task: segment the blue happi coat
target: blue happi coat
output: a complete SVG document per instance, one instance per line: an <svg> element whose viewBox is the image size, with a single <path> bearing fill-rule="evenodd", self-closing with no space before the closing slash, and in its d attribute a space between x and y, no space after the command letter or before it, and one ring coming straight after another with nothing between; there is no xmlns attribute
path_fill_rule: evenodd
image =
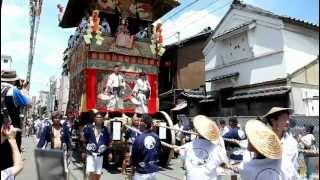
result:
<svg viewBox="0 0 320 180"><path fill-rule="evenodd" d="M93 124L89 124L91 125L86 125L86 126L83 131L84 133L84 137L86 146L86 150L88 154L92 154L95 153L99 156L103 154L107 149L111 141L110 139L110 135L107 128L105 127L102 128L101 133L101 137L100 135L98 142L96 139L94 131L95 125Z"/></svg>
<svg viewBox="0 0 320 180"><path fill-rule="evenodd" d="M51 143L51 147L53 147L53 145L51 142L53 136L53 132L52 128L53 128L51 124L47 123L42 132L40 136L39 143L38 141L37 148L43 148L47 143ZM62 142L61 148L63 148L65 144L67 149L67 150L71 149L71 137L69 132L69 128L67 125L63 125L61 128L60 132L61 134L61 144Z"/></svg>
<svg viewBox="0 0 320 180"><path fill-rule="evenodd" d="M148 174L152 173L157 172L159 171L158 160L161 148L161 143L159 138L158 135L151 131L148 131L136 137L136 138L132 146L132 152L131 159L132 165L136 166L136 171L141 174Z"/></svg>

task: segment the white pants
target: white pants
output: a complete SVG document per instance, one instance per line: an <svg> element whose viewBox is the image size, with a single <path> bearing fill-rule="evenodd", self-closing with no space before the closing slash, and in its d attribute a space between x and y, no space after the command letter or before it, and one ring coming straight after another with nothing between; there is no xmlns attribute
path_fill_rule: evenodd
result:
<svg viewBox="0 0 320 180"><path fill-rule="evenodd" d="M154 173L148 174L143 174L135 173L135 176L134 174L133 180L157 180L156 175L158 174Z"/></svg>
<svg viewBox="0 0 320 180"><path fill-rule="evenodd" d="M112 97L107 105L108 110L114 111L112 110L122 109L120 110L124 109L123 100L122 98L117 96L118 95L112 95Z"/></svg>
<svg viewBox="0 0 320 180"><path fill-rule="evenodd" d="M144 94L140 92L139 94L138 92L137 99L139 103L139 104L136 105L136 107L135 112L141 114L147 114L148 112L147 100L145 94Z"/></svg>
<svg viewBox="0 0 320 180"><path fill-rule="evenodd" d="M87 155L86 162L87 160L86 165L86 169L87 173L92 173L90 172L95 173L101 175L102 173L103 160L103 156Z"/></svg>

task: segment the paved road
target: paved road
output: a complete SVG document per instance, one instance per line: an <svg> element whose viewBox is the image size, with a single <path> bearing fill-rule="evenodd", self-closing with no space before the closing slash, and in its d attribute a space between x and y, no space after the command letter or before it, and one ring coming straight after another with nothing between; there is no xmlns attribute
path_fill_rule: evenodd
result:
<svg viewBox="0 0 320 180"><path fill-rule="evenodd" d="M23 140L23 145L25 149L23 153L24 163L25 167L21 174L15 179L17 180L37 180L37 175L35 162L34 155L34 150L36 141L34 137L30 137L28 138L24 137ZM169 169L165 169L159 173L158 180L179 180L183 179L183 176L184 172L181 167L181 164L179 160L173 160L172 164ZM83 176L81 164L72 164L70 168L71 172L70 176L70 180L82 180ZM104 173L101 179L102 180L123 180L124 178L121 174L117 173L116 174L112 174L104 170Z"/></svg>
<svg viewBox="0 0 320 180"><path fill-rule="evenodd" d="M23 152L24 164L24 169L20 175L15 179L17 180L37 180L37 175L35 162L34 155L34 150L36 141L34 137L30 137L28 138L24 137L23 140L23 145L25 149L24 154ZM168 169L165 169L159 173L158 178L158 180L183 180L184 172L182 168L181 169L181 164L180 160L174 159ZM71 172L69 178L70 176L69 180L83 180L82 165L80 164L72 163L70 167ZM104 173L101 179L102 180L124 180L124 178L120 173L112 174L104 169ZM223 176L225 177L220 177L220 179L218 180L230 180L230 177L227 177ZM319 179L318 175L313 179Z"/></svg>

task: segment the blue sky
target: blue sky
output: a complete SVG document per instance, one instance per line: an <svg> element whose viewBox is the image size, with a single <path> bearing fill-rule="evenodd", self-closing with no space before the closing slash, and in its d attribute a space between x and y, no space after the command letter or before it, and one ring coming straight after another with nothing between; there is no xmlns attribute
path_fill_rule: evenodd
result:
<svg viewBox="0 0 320 180"><path fill-rule="evenodd" d="M30 95L37 95L40 90L48 90L48 81L51 76L59 77L61 73L62 58L62 54L67 45L68 37L73 33L74 29L63 29L58 26L58 11L55 5L60 4L66 6L68 0L44 0L35 52L34 62L32 71ZM28 1L24 0L4 0L1 12L1 54L11 55L16 69L19 76L25 78L28 60L30 28L29 21L30 19ZM181 5L169 13L163 18L164 26L164 35L167 44L177 40L176 31L181 32L181 39L196 34L204 28L210 26L214 28L218 23L228 9L232 0L200 0L191 6L180 12L176 13L195 0L181 0ZM269 10L277 14L290 16L309 21L314 23L319 24L319 0L245 0L244 2Z"/></svg>

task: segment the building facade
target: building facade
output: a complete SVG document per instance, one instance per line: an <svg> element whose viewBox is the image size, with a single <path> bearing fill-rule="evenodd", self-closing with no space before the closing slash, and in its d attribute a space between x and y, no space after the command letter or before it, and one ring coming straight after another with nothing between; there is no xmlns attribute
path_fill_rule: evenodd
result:
<svg viewBox="0 0 320 180"><path fill-rule="evenodd" d="M300 69L307 66L318 58L319 52L319 26L300 20L275 14L257 7L241 3L240 1L234 1L229 10L218 25L203 51L205 58L205 68L206 90L216 97L215 104L217 108L214 115L226 116L233 115L250 115L259 116L263 114L272 106L280 106L293 107L294 101L298 98L293 98L295 91L290 83L290 77ZM313 95L318 93L315 87L319 87L319 83L313 83L312 88ZM307 115L306 109L298 109L296 113ZM311 87L306 85L306 89ZM309 72L315 73L315 70Z"/></svg>
<svg viewBox="0 0 320 180"><path fill-rule="evenodd" d="M38 109L39 116L40 115L42 115L48 112L47 107L48 107L48 103L49 93L48 91L40 91L39 94L39 98L37 103Z"/></svg>
<svg viewBox="0 0 320 180"><path fill-rule="evenodd" d="M62 76L60 79L59 87L58 100L58 111L65 113L67 112L67 108L69 96L69 77L67 76Z"/></svg>
<svg viewBox="0 0 320 180"><path fill-rule="evenodd" d="M176 100L183 89L196 89L203 85L205 81L205 64L204 57L202 51L206 44L207 39L211 36L212 30L210 28L202 30L202 32L196 35L173 44L166 46L166 51L161 60L159 76L160 107L160 110L169 110L177 104Z"/></svg>
<svg viewBox="0 0 320 180"><path fill-rule="evenodd" d="M7 55L1 55L1 70L6 70L10 71L14 70L13 65L12 57Z"/></svg>

